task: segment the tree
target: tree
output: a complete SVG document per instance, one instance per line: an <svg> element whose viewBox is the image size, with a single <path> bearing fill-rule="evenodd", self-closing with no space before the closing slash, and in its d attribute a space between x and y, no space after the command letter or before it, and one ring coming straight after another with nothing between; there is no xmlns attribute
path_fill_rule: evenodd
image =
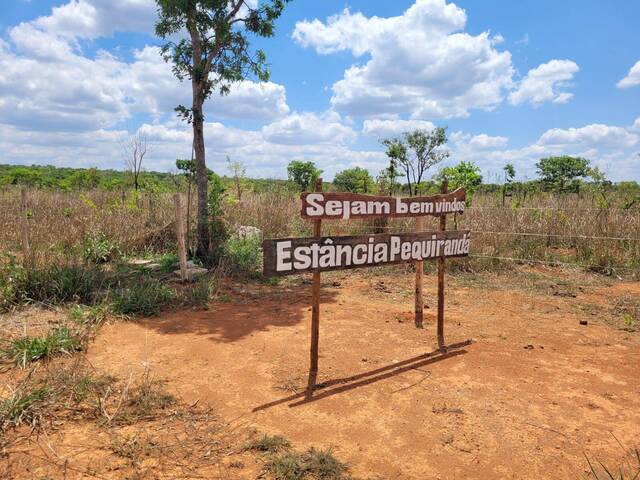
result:
<svg viewBox="0 0 640 480"><path fill-rule="evenodd" d="M506 197L512 197L512 189L514 180L516 175L515 168L512 164L506 164L503 168L504 173L505 171L504 183L502 187L502 204L504 207Z"/></svg>
<svg viewBox="0 0 640 480"><path fill-rule="evenodd" d="M337 188L337 190L354 193L369 193L374 185L374 180L366 169L359 167L349 168L335 175L333 183Z"/></svg>
<svg viewBox="0 0 640 480"><path fill-rule="evenodd" d="M289 180L296 184L301 191L308 191L315 182L318 177L322 174L322 170L317 169L314 163L310 161L306 162L295 160L288 163L287 170Z"/></svg>
<svg viewBox="0 0 640 480"><path fill-rule="evenodd" d="M578 192L580 188L581 179L586 178L590 174L589 161L581 157L561 156L551 157L541 159L536 165L542 183L546 188L559 193Z"/></svg>
<svg viewBox="0 0 640 480"><path fill-rule="evenodd" d="M248 37L250 33L262 37L273 37L275 20L280 16L288 0L264 0L253 9L245 0L157 0L159 19L155 26L156 34L163 39L170 39L186 30L189 36L176 42L169 40L162 48L163 59L173 63L173 73L181 81L187 78L191 81L192 93L191 108L181 105L175 108L180 117L193 126L193 148L195 153L198 206L198 240L197 253L200 258L207 258L209 250L208 183L205 153L203 104L214 92L223 95L228 94L232 84L241 81L252 74L262 81L267 81L269 77L265 54L262 50L251 51Z"/></svg>
<svg viewBox="0 0 640 480"><path fill-rule="evenodd" d="M410 195L417 195L419 186L427 170L448 157L450 153L441 149L447 142L446 128L437 127L432 130L418 130L404 133L402 137L386 139L382 142L387 148L386 155L397 165L404 170Z"/></svg>
<svg viewBox="0 0 640 480"><path fill-rule="evenodd" d="M226 158L227 159L228 169L231 174L236 188L236 192L238 201L241 201L242 191L243 186L246 181L246 169L242 162L238 161L232 161L228 155Z"/></svg>
<svg viewBox="0 0 640 480"><path fill-rule="evenodd" d="M465 188L467 197L467 201L469 204L476 189L482 182L482 176L480 173L480 168L471 162L464 162L464 161L455 166L443 168L440 172L439 177L442 180L446 178L448 180L450 189L455 189L461 187Z"/></svg>
<svg viewBox="0 0 640 480"><path fill-rule="evenodd" d="M122 145L122 150L127 170L131 176L134 184L134 188L137 192L139 188L139 182L142 171L144 158L148 152L148 139L145 133L138 132L125 140Z"/></svg>
<svg viewBox="0 0 640 480"><path fill-rule="evenodd" d="M401 176L397 169L394 161L391 161L389 167L382 169L376 179L376 184L377 182L379 192L382 194L387 194L393 196L397 190L399 184L396 179Z"/></svg>

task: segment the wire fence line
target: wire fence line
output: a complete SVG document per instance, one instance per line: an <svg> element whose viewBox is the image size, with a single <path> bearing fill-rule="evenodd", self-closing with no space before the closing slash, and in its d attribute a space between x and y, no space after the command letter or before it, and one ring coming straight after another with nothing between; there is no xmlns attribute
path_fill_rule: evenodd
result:
<svg viewBox="0 0 640 480"><path fill-rule="evenodd" d="M582 264L575 262L565 262L553 260L544 260L516 257L509 257L473 254L472 254L467 255L472 258L493 259L503 261L508 261L522 263L530 263L543 264L553 266L563 266L579 268L601 269L605 268L613 272L625 272L638 273L640 272L640 268L637 269L625 267L617 267L609 266L603 267L602 265L586 264Z"/></svg>

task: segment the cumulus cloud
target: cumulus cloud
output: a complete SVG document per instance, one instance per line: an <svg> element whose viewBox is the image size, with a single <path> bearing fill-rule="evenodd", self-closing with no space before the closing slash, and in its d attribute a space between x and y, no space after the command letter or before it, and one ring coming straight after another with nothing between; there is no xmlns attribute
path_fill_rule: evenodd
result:
<svg viewBox="0 0 640 480"><path fill-rule="evenodd" d="M626 88L634 86L640 85L640 61L638 61L630 70L626 77L625 77L617 83L618 88Z"/></svg>
<svg viewBox="0 0 640 480"><path fill-rule="evenodd" d="M556 128L547 131L539 138L538 145L560 147L579 146L584 149L589 148L617 148L622 149L632 147L638 143L638 136L621 127L598 124L592 124L579 128L560 129Z"/></svg>
<svg viewBox="0 0 640 480"><path fill-rule="evenodd" d="M105 51L99 51L92 59L76 53L67 40L31 27L37 34L21 37L29 29L23 28L11 31L11 39L17 51L13 52L7 43L0 44L0 90L4 99L0 104L0 123L10 124L45 130L87 130L112 127L130 118L137 113L147 114L155 118L174 115L173 109L179 104L191 104L189 84L179 82L172 74L170 66L163 61L158 47L147 47L134 51L132 62L126 62ZM245 118L271 121L289 113L284 86L270 82L262 83L243 81L233 86L230 95L207 102L204 113L213 119L228 118Z"/></svg>
<svg viewBox="0 0 640 480"><path fill-rule="evenodd" d="M386 138L400 135L400 134L418 129L427 130L431 130L435 128L435 126L431 121L415 120L389 120L373 119L373 120L364 120L362 131L364 134L379 138Z"/></svg>
<svg viewBox="0 0 640 480"><path fill-rule="evenodd" d="M501 148L507 145L508 141L508 138L503 136L490 136L486 134L471 135L460 132L455 132L450 135L450 141L456 148L468 151L481 151L491 149Z"/></svg>
<svg viewBox="0 0 640 480"><path fill-rule="evenodd" d="M472 109L492 109L502 101L504 91L512 86L513 69L510 52L500 52L494 47L500 41L486 32L474 36L463 32L467 18L464 10L443 0L418 0L400 16L387 18L367 17L360 13L352 13L347 9L323 22L317 19L298 23L293 34L294 40L303 46L314 48L320 55L349 50L356 57L367 55L369 59L364 65L352 65L344 74L344 78L333 85L332 105L335 109L348 115L367 116L395 115L409 113L412 118L443 118L467 116Z"/></svg>
<svg viewBox="0 0 640 480"><path fill-rule="evenodd" d="M563 91L579 70L578 66L575 62L568 60L551 60L549 63L542 64L535 68L530 70L520 83L515 91L511 92L509 96L510 103L514 105L519 105L527 102L535 106L550 101L554 103L567 103L573 96L573 94Z"/></svg>
<svg viewBox="0 0 640 480"><path fill-rule="evenodd" d="M262 132L264 139L275 144L294 145L302 145L328 143L334 143L341 144L353 142L358 135L352 128L341 123L339 116L332 114L327 114L323 116L319 116L313 113L295 113L289 116L263 127Z"/></svg>

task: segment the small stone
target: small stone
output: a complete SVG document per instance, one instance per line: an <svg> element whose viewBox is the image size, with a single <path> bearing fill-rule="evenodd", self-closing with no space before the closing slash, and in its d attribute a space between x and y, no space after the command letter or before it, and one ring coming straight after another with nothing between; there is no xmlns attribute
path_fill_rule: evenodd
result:
<svg viewBox="0 0 640 480"><path fill-rule="evenodd" d="M588 321L586 320L581 320L580 319L579 324L583 326L587 326L588 325Z"/></svg>
<svg viewBox="0 0 640 480"><path fill-rule="evenodd" d="M529 345L524 346L524 349L531 350L535 348L534 345L529 344Z"/></svg>

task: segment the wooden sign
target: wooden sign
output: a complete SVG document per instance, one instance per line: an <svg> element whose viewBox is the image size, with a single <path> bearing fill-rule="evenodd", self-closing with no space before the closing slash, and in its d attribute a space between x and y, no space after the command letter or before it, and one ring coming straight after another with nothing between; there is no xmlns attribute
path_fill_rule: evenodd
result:
<svg viewBox="0 0 640 480"><path fill-rule="evenodd" d="M305 193L301 194L302 204L301 214L303 218L314 220L332 220L380 217L409 217L440 216L444 214L464 213L466 194L464 188L460 188L450 193L429 196L405 198L367 195L347 193L322 192Z"/></svg>
<svg viewBox="0 0 640 480"><path fill-rule="evenodd" d="M470 244L470 231L441 231L394 234L381 234L373 235L275 239L263 241L264 263L264 273L266 277L358 268L371 267L440 258L468 256Z"/></svg>

